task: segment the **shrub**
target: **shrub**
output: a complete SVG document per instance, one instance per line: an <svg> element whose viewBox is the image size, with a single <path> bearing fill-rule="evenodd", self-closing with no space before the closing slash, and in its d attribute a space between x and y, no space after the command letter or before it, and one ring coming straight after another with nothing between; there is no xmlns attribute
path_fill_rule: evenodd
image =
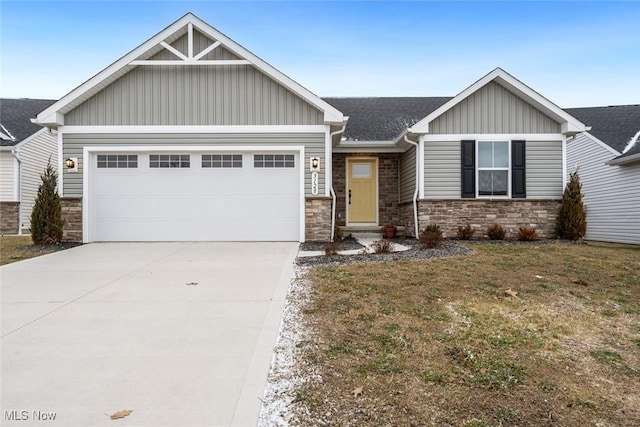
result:
<svg viewBox="0 0 640 427"><path fill-rule="evenodd" d="M30 230L33 243L37 245L52 244L58 243L62 240L64 222L62 218L60 197L57 188L57 184L58 174L49 162L42 176L41 174L41 183L36 197L31 216L31 226Z"/></svg>
<svg viewBox="0 0 640 427"><path fill-rule="evenodd" d="M421 247L422 249L429 248L436 248L441 246L443 239L443 234L439 226L435 224L433 224L426 227L424 231L420 235Z"/></svg>
<svg viewBox="0 0 640 427"><path fill-rule="evenodd" d="M494 224L487 228L487 237L492 240L502 240L506 237L506 232L503 227L498 224Z"/></svg>
<svg viewBox="0 0 640 427"><path fill-rule="evenodd" d="M557 216L556 229L556 233L561 239L577 240L583 237L586 231L586 214L582 200L581 190L582 186L580 182L578 172L576 171L570 174L570 179L564 191L562 201Z"/></svg>
<svg viewBox="0 0 640 427"><path fill-rule="evenodd" d="M531 227L520 227L518 230L518 235L517 237L519 241L534 241L538 240L538 235L535 228Z"/></svg>
<svg viewBox="0 0 640 427"><path fill-rule="evenodd" d="M374 241L371 245L371 249L372 249L374 253L378 254L383 253L389 253L393 251L393 245L390 241L385 239L381 239L381 240Z"/></svg>
<svg viewBox="0 0 640 427"><path fill-rule="evenodd" d="M330 242L325 246L324 251L326 256L332 256L337 255L339 250L340 250L340 242L338 241L333 241L331 242Z"/></svg>
<svg viewBox="0 0 640 427"><path fill-rule="evenodd" d="M465 225L467 226L458 226L457 234L457 238L461 240L468 240L472 238L475 233L475 228L474 228L469 225Z"/></svg>

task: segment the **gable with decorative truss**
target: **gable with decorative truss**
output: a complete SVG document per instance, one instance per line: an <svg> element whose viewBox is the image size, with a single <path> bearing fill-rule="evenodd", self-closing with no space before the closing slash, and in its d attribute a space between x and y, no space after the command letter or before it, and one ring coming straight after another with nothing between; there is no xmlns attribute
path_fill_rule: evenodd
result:
<svg viewBox="0 0 640 427"><path fill-rule="evenodd" d="M223 47L220 41L213 40L194 28L190 22L184 29L186 31L183 35L179 35L182 31L177 32L169 38L159 43L159 45L142 55L137 59L130 62L130 65L139 65L154 66L163 65L167 66L174 65L191 65L212 66L235 65L251 65L250 61L239 57ZM158 52L154 54L158 47L164 48Z"/></svg>
<svg viewBox="0 0 640 427"><path fill-rule="evenodd" d="M141 126L170 125L208 126L223 125L313 125L324 124L341 125L344 120L342 113L291 79L193 15L188 14L68 94L38 116L38 123L54 128L63 125L85 126L108 125L120 126L133 125Z"/></svg>

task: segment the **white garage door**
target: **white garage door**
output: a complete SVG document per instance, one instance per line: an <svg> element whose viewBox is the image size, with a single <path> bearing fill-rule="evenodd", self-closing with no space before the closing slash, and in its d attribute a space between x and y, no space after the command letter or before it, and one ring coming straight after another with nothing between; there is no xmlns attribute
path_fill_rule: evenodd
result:
<svg viewBox="0 0 640 427"><path fill-rule="evenodd" d="M298 153L224 153L208 152L174 153L161 152L157 153L95 153L91 155L90 184L90 241L298 241L300 237L300 163Z"/></svg>

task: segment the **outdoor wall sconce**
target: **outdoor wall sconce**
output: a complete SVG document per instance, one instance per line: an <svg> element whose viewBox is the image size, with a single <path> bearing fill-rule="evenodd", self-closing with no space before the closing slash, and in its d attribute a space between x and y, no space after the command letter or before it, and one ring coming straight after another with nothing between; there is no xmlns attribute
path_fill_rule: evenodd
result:
<svg viewBox="0 0 640 427"><path fill-rule="evenodd" d="M65 164L68 172L77 172L78 170L78 158L68 158L65 160Z"/></svg>
<svg viewBox="0 0 640 427"><path fill-rule="evenodd" d="M311 157L310 160L310 170L313 171L319 171L320 167L320 158L318 157Z"/></svg>

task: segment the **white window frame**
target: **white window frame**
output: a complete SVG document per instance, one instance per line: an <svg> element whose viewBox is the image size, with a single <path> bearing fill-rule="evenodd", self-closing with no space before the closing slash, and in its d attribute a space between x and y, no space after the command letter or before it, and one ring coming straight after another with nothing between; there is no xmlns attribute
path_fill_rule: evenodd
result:
<svg viewBox="0 0 640 427"><path fill-rule="evenodd" d="M511 147L511 140L491 139L493 140L476 140L475 154L476 154L475 164L476 198L485 199L510 199L512 193L511 182L512 170ZM479 153L480 155L479 147L481 143L495 143L498 142L506 142L508 149L507 160L508 158L508 168L500 167L479 167ZM480 195L480 188L479 171L503 171L507 170L507 195Z"/></svg>

